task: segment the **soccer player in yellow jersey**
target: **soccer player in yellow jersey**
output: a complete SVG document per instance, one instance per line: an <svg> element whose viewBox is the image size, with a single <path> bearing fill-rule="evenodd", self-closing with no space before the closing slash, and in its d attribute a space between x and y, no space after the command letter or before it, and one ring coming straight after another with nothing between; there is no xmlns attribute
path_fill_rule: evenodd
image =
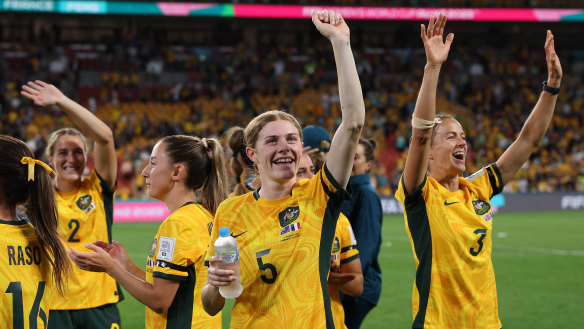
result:
<svg viewBox="0 0 584 329"><path fill-rule="evenodd" d="M227 197L226 175L224 169L223 150L218 140L179 135L164 137L156 144L152 152L150 162L143 172L149 196L163 201L171 213L160 226L149 250L145 271L133 263L129 258L126 250L118 243L110 245L102 241L87 246L96 253L81 253L71 250L72 258L80 268L93 271L105 271L113 277L131 294L146 306L146 328L156 329L221 328L221 315L211 316L204 311L201 304L201 293L206 281L207 270L204 264L213 221L213 216L220 202ZM195 193L200 193L198 199Z"/></svg>
<svg viewBox="0 0 584 329"><path fill-rule="evenodd" d="M70 268L65 249L59 238L56 205L53 184L50 176L53 172L47 164L33 158L33 154L25 143L10 136L0 135L0 209L0 328L27 329L46 328L48 321L50 302L54 298L53 287L60 293L64 287Z"/></svg>
<svg viewBox="0 0 584 329"><path fill-rule="evenodd" d="M432 16L427 29L421 24L421 34L427 58L423 79L412 120L412 136L407 159L396 197L403 204L406 226L412 245L417 268L413 292L413 328L502 328L499 316L494 272L491 259L493 218L490 203L491 197L501 192L505 183L510 181L544 136L553 115L562 76L562 69L554 48L554 37L548 29L545 44L548 78L543 92L516 139L496 161L466 178L459 176L466 170L465 161L468 147L461 124L451 116L436 115L436 93L440 68L447 57L454 35L449 33L445 42L443 36L446 19L441 13L435 22Z"/></svg>
<svg viewBox="0 0 584 329"><path fill-rule="evenodd" d="M338 219L333 242L331 254L331 269L327 280L332 312L335 328L348 328L345 324L345 313L340 299L339 288L344 294L357 297L362 293L364 279L362 273L359 253L356 247L357 243L349 221L347 217L341 213ZM311 179L314 175L315 167L313 166L311 158L307 153L303 153L301 158L296 176L298 180L304 178Z"/></svg>
<svg viewBox="0 0 584 329"><path fill-rule="evenodd" d="M68 247L89 251L83 245L98 240L111 241L111 229L113 221L113 203L117 172L117 162L112 131L108 126L89 111L67 97L53 85L37 80L23 86L22 95L34 101L36 105L48 108L55 105L62 109L77 126L94 141L93 151L95 168L88 177L83 177L89 151L85 137L81 132L73 128L63 128L52 133L49 139L46 152L50 162L56 173L55 186L57 193L59 225L60 233ZM90 273L74 267L72 276L62 296L55 296L51 309L49 329L98 328L120 328L120 315L116 304L122 297L116 281L104 273Z"/></svg>
<svg viewBox="0 0 584 329"><path fill-rule="evenodd" d="M363 124L365 112L360 83L350 45L349 29L340 14L327 10L313 13L312 20L318 30L331 41L337 67L342 117L342 121L333 139L326 165L312 179L296 182L296 173L303 148L301 127L293 116L281 111L269 111L261 114L252 120L245 129L246 153L255 164L261 183L261 188L253 192L225 200L218 209L215 217L208 255L209 259L208 280L203 292L203 304L208 314L215 314L223 308L225 300L219 293L219 286L229 285L235 278L233 271L217 269L216 264L221 259L215 255L213 246L221 227L229 227L238 242L243 292L237 299L231 314L231 328L334 328L327 283L333 238L341 203L349 194L344 190L350 174L352 159Z"/></svg>

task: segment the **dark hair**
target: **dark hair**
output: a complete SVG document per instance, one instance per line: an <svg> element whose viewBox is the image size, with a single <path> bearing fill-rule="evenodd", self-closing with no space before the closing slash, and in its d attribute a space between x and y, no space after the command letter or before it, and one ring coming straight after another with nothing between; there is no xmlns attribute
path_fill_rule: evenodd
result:
<svg viewBox="0 0 584 329"><path fill-rule="evenodd" d="M361 144L364 148L364 154L367 162L368 161L373 161L374 159L374 153L376 144L374 140L370 139L360 138L359 140L359 144Z"/></svg>
<svg viewBox="0 0 584 329"><path fill-rule="evenodd" d="M20 207L34 228L41 250L52 266L53 277L58 291L62 294L65 284L65 280L71 270L71 266L64 246L61 241L58 231L58 224L57 207L53 183L49 173L41 166L35 164L34 180L28 180L28 165L20 163L23 157L34 157L33 153L24 142L6 135L0 135L0 184L1 200L4 205L11 209Z"/></svg>
<svg viewBox="0 0 584 329"><path fill-rule="evenodd" d="M456 120L454 115L449 113L439 112L437 114L436 112L435 118L437 118L441 120L447 119L448 118ZM435 134L437 127L440 123L438 123L434 125L432 132L431 139L431 144L429 145L432 145L434 140Z"/></svg>
<svg viewBox="0 0 584 329"><path fill-rule="evenodd" d="M227 180L224 168L224 160L223 149L218 140L213 138L205 139L201 139L197 137L182 135L175 135L162 138L159 142L165 144L168 157L173 164L182 163L187 167L186 185L196 191L200 191L199 199L201 204L214 215L220 202L227 198Z"/></svg>
<svg viewBox="0 0 584 329"><path fill-rule="evenodd" d="M248 169L253 169L254 164L249 158L246 153L246 147L244 139L244 129L238 126L234 126L229 129L226 134L226 141L233 154L232 158L230 160L230 165L234 172L236 179L236 184L233 191L235 195L241 195L247 193L249 191L245 184L246 177L241 177L244 173L244 164Z"/></svg>

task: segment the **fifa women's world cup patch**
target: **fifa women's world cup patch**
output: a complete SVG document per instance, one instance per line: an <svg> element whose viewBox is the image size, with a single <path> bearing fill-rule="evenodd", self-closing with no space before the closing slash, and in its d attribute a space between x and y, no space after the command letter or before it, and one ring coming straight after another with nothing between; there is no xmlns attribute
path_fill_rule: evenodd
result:
<svg viewBox="0 0 584 329"><path fill-rule="evenodd" d="M81 197L76 201L76 206L77 204L78 208L85 211L85 214L89 214L90 211L96 208L94 201L93 203L91 195L85 195Z"/></svg>
<svg viewBox="0 0 584 329"><path fill-rule="evenodd" d="M173 256L176 242L175 238L160 236L159 249L158 248L157 260L162 260L169 261L169 262L173 260Z"/></svg>
<svg viewBox="0 0 584 329"><path fill-rule="evenodd" d="M482 216L484 220L488 222L488 221L492 219L492 212L490 212L491 208L490 204L488 202L481 200L473 200L472 203L475 211L477 215Z"/></svg>

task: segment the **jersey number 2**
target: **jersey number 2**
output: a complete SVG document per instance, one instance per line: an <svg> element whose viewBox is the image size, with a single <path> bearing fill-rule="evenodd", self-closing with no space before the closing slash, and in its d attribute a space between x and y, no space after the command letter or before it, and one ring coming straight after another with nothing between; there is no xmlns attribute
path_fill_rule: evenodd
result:
<svg viewBox="0 0 584 329"><path fill-rule="evenodd" d="M22 293L22 289L21 282L10 282L5 292L13 294L13 329L24 329L24 317ZM47 326L47 316L43 309L40 308L40 303L44 293L45 281L39 282L35 299L29 314L29 328L37 328L37 316L43 320L45 329Z"/></svg>
<svg viewBox="0 0 584 329"><path fill-rule="evenodd" d="M72 231L68 239L68 242L79 242L80 240L79 238L75 237L79 229L80 225L79 221L75 219L71 219L68 225L69 228L73 230Z"/></svg>
<svg viewBox="0 0 584 329"><path fill-rule="evenodd" d="M483 240L486 236L486 229L478 229L474 231L474 234L480 234L480 236L477 242L476 241L476 245L478 245L478 249L475 250L474 246L470 248L470 251L471 255L476 256L480 253L483 247Z"/></svg>
<svg viewBox="0 0 584 329"><path fill-rule="evenodd" d="M262 281L268 284L273 284L275 281L277 276L277 272L276 268L273 264L267 263L263 263L262 258L260 257L268 255L270 253L271 249L267 249L256 253L256 258L260 271L270 270L272 275L271 279L265 275L261 275L261 277Z"/></svg>

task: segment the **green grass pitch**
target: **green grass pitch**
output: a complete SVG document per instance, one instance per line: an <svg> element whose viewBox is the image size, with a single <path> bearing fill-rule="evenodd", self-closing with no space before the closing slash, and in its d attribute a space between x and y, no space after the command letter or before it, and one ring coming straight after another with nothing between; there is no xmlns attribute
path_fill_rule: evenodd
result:
<svg viewBox="0 0 584 329"><path fill-rule="evenodd" d="M582 307L582 297L584 293L584 211L575 211L551 212L528 212L500 213L494 215L493 256L499 300L499 312L504 328L569 328L578 327L577 323L581 323ZM415 269L411 246L406 233L402 216L385 216L383 224L383 243L380 255L380 261L383 273L383 290L379 303L366 318L361 328L410 328L412 319L411 306L411 295ZM145 264L146 255L159 223L120 223L114 225L113 234L128 250L132 259L139 265ZM127 329L144 328L144 307L124 290L126 299L119 304L123 327ZM232 304L228 304L224 313L224 328L228 327L228 311Z"/></svg>

